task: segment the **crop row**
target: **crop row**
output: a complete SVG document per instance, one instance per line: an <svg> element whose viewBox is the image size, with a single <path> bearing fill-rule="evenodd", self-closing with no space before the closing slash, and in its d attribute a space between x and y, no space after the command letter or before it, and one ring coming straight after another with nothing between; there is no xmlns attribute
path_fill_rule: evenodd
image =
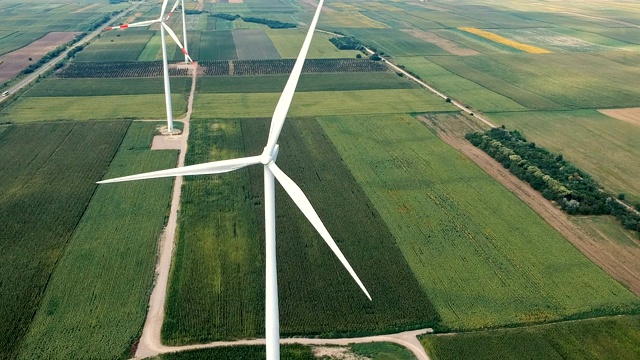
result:
<svg viewBox="0 0 640 360"><path fill-rule="evenodd" d="M291 72L295 63L295 59L280 59L276 60L235 60L230 62L225 60L213 61L202 61L198 64L203 67L205 75L213 76L218 75L266 75L287 74ZM307 59L303 68L303 73L353 72L383 72L387 70L385 66L378 62L366 59ZM233 65L233 71L230 70L230 65Z"/></svg>
<svg viewBox="0 0 640 360"><path fill-rule="evenodd" d="M162 61L146 61L142 62L132 61L125 62L74 62L65 68L59 71L56 75L61 78L113 78L136 77L159 77L163 75ZM184 68L170 68L168 73L172 76L188 76L188 69Z"/></svg>

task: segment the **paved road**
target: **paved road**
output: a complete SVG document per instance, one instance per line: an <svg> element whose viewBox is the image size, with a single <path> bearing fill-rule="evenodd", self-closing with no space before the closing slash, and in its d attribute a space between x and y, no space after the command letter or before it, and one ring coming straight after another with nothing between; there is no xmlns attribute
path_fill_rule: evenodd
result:
<svg viewBox="0 0 640 360"><path fill-rule="evenodd" d="M104 24L98 29L89 34L68 49L64 51L59 55L42 66L32 73L28 75L17 83L7 89L11 94L14 94L34 81L41 75L55 66L56 64L67 56L68 52L80 45L86 44L104 31L103 28L110 25L130 11L138 7L140 3L134 3L130 8L123 11ZM10 98L11 97L0 97L0 104Z"/></svg>

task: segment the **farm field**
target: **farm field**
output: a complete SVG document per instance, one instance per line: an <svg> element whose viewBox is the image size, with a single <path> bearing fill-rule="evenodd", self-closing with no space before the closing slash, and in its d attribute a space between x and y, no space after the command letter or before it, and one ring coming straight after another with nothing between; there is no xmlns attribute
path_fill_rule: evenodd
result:
<svg viewBox="0 0 640 360"><path fill-rule="evenodd" d="M75 57L75 61L81 62L85 61L90 62L131 61L135 61L139 58L149 42L158 31L150 30L143 28L131 28L131 29L107 31L101 34L100 39L94 39L91 44L81 51Z"/></svg>
<svg viewBox="0 0 640 360"><path fill-rule="evenodd" d="M4 127L0 134L0 220L0 262L2 266L0 273L0 352L0 359L15 359L17 347L21 344L42 298L42 293L56 264L63 254L64 250L96 187L95 182L103 176L123 137L129 124L124 122L24 124Z"/></svg>
<svg viewBox="0 0 640 360"><path fill-rule="evenodd" d="M315 91L345 91L379 89L415 89L419 86L411 81L398 77L395 73L385 72L379 73L341 73L303 74L300 78L296 91L300 92ZM197 90L199 94L210 93L274 93L283 90L289 76L285 75L266 75L264 76L245 76L205 77L198 79Z"/></svg>
<svg viewBox="0 0 640 360"><path fill-rule="evenodd" d="M133 344L138 336L146 315L148 296L153 280L158 238L164 225L172 188L173 178L128 183L99 185L73 235L50 280L38 311L20 348L18 359L128 358ZM109 178L162 169L175 166L178 152L171 150L153 151L149 149L153 134L158 123L144 122L133 122L130 127L104 178Z"/></svg>
<svg viewBox="0 0 640 360"><path fill-rule="evenodd" d="M272 41L274 45L283 59L289 58L294 59L296 58L304 40L306 33L304 29L270 29L265 31ZM324 33L316 32L312 41L307 58L355 58L356 54L361 54L361 51L351 50L339 50L328 40L334 36Z"/></svg>
<svg viewBox="0 0 640 360"><path fill-rule="evenodd" d="M153 360L191 360L214 359L243 360L263 360L266 356L266 350L264 346L235 346L233 347L223 347L199 350L175 353L171 354L165 354L151 359ZM281 345L281 359L286 360L315 360L316 358L313 354L312 347L300 345Z"/></svg>
<svg viewBox="0 0 640 360"><path fill-rule="evenodd" d="M238 59L243 60L268 59L280 59L280 54L269 37L264 30L257 30L236 30L232 32L234 42L235 42Z"/></svg>
<svg viewBox="0 0 640 360"><path fill-rule="evenodd" d="M55 97L78 96L104 96L119 95L164 94L163 78L139 78L135 79L109 78L99 80L88 78L47 78L40 80L40 82L25 93L24 97ZM184 94L189 92L191 87L191 78L185 77L174 77L169 80L173 94Z"/></svg>
<svg viewBox="0 0 640 360"><path fill-rule="evenodd" d="M50 33L20 49L11 52L0 57L0 83L11 79L16 76L29 65L28 59L33 59L30 61L37 61L45 55L59 46L68 42L74 39L76 33L66 32L59 32L57 33ZM5 39L0 39L1 42Z"/></svg>
<svg viewBox="0 0 640 360"><path fill-rule="evenodd" d="M289 114L294 117L324 115L371 114L409 112L454 111L454 107L423 89L396 89L392 90L326 91L316 91L302 92L295 95ZM206 118L214 115L221 118L264 117L271 117L281 93L228 93L224 94L197 94L194 103L194 118Z"/></svg>
<svg viewBox="0 0 640 360"><path fill-rule="evenodd" d="M319 122L391 231L411 268L441 316L443 329L464 330L636 311L640 302L637 298L590 261L550 227L532 210L459 153L440 141L437 136L408 115L370 115L364 116L318 118Z"/></svg>
<svg viewBox="0 0 640 360"><path fill-rule="evenodd" d="M336 151L313 119L293 119L283 130L280 144L289 144L280 150L278 163L304 190L338 244L371 293L376 293L376 301L370 302L362 293L315 231L283 191L276 191L279 248L278 252L280 313L280 325L283 336L298 334L337 336L341 334L359 334L434 325L439 319L426 294L415 280L389 231L339 158ZM184 186L180 217L181 224L163 334L165 341L171 345L224 339L262 336L264 323L262 170L259 166L248 169L215 177L188 178ZM192 122L192 134L187 155L188 164L261 152L267 136L269 123L263 119L241 120L217 120ZM308 166L309 162L319 165L323 172ZM336 201L349 206L335 206ZM381 282L378 278L395 279Z"/></svg>
<svg viewBox="0 0 640 360"><path fill-rule="evenodd" d="M66 120L71 121L117 119L161 119L166 117L164 97L157 94L144 94L142 95L85 96L51 97L24 97L0 111L0 122L20 122L59 121ZM187 105L183 94L172 94L172 106L174 117L178 118L185 114Z"/></svg>
<svg viewBox="0 0 640 360"><path fill-rule="evenodd" d="M394 29L348 29L346 33L355 37L367 46L371 46L380 51L396 56L436 55L447 55L451 54L440 47L415 37L409 33Z"/></svg>
<svg viewBox="0 0 640 360"><path fill-rule="evenodd" d="M608 242L613 242L615 245L626 248L625 252L630 253L636 252L640 253L640 239L632 232L621 227L619 222L614 217L608 216L576 216L571 218L572 221L577 224L593 238L605 243Z"/></svg>
<svg viewBox="0 0 640 360"><path fill-rule="evenodd" d="M234 34L230 31L202 31L201 34L199 46L199 56L196 60L234 60L238 59L238 54L234 40Z"/></svg>
<svg viewBox="0 0 640 360"><path fill-rule="evenodd" d="M55 73L55 77L62 78L132 78L159 77L163 77L163 68L162 61L150 61L146 62L126 61L111 61L109 62L72 62ZM184 68L176 68L169 65L169 76L188 76L188 69ZM101 80L95 80L99 83Z"/></svg>
<svg viewBox="0 0 640 360"><path fill-rule="evenodd" d="M634 85L640 82L640 74L636 67L618 62L618 58L640 60L640 53L622 52L605 57L595 53L547 54L520 54L458 57L446 56L431 56L427 59L457 75L475 82L493 91L509 97L531 110L553 110L593 108L631 107L640 105L640 88ZM544 64L555 64L549 67Z"/></svg>
<svg viewBox="0 0 640 360"><path fill-rule="evenodd" d="M640 168L637 160L640 155L640 145L637 141L640 136L640 127L626 122L609 117L594 110L579 110L581 111L501 113L491 114L490 118L497 123L506 125L509 129L517 129L528 139L554 152L560 153L577 166L590 174L609 191L616 194L625 193L630 200L640 202Z"/></svg>
<svg viewBox="0 0 640 360"><path fill-rule="evenodd" d="M640 318L636 316L604 318L520 328L477 332L465 334L457 334L450 336L424 336L421 341L427 350L431 359L435 360L494 359L516 360L537 359L637 359L640 355Z"/></svg>
<svg viewBox="0 0 640 360"><path fill-rule="evenodd" d="M461 101L475 109L486 112L497 111L522 111L527 109L512 99L504 95L499 94L484 87L474 82L457 75L431 62L423 57L401 57L396 59L396 62L406 67L406 69L421 77L424 81L450 96L454 99ZM549 102L553 106L557 106L555 103Z"/></svg>

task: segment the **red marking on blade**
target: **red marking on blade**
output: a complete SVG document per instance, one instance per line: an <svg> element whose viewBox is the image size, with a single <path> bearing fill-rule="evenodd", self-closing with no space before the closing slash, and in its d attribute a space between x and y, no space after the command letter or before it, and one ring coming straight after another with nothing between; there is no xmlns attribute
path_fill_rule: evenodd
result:
<svg viewBox="0 0 640 360"><path fill-rule="evenodd" d="M188 55L188 53L186 49L182 48L181 51L182 49L183 54Z"/></svg>
<svg viewBox="0 0 640 360"><path fill-rule="evenodd" d="M124 25L120 25L119 28L128 28L129 26L129 24L122 24Z"/></svg>
<svg viewBox="0 0 640 360"><path fill-rule="evenodd" d="M108 31L113 29L113 27L107 27L103 30Z"/></svg>
<svg viewBox="0 0 640 360"><path fill-rule="evenodd" d="M173 12L170 12L167 17L168 18L170 18L172 16Z"/></svg>

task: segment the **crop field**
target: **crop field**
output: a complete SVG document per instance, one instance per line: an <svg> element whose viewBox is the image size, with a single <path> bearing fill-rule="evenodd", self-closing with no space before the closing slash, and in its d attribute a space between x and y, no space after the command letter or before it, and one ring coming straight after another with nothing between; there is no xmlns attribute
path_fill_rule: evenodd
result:
<svg viewBox="0 0 640 360"><path fill-rule="evenodd" d="M280 150L278 163L304 190L325 224L375 299L372 303L367 299L304 217L283 191L277 190L278 255L280 316L281 331L284 336L296 334L322 334L329 336L346 333L364 333L432 325L439 319L427 297L416 281L396 245L395 240L339 158L334 146L326 139L317 123L311 119L294 119L283 130L280 144L288 144ZM189 178L185 184L180 217L181 226L163 336L168 343L179 344L219 339L263 336L264 289L262 170L259 166L210 179L206 177ZM267 137L269 122L262 119L201 121L193 123L188 164L260 152ZM323 171L308 167L309 163L317 164ZM393 279L395 281L375 281L380 278Z"/></svg>
<svg viewBox="0 0 640 360"><path fill-rule="evenodd" d="M551 50L554 52L591 52L607 50L613 50L606 47L594 44L568 35L562 34L546 29L500 29L493 32L502 35L517 42L531 44Z"/></svg>
<svg viewBox="0 0 640 360"><path fill-rule="evenodd" d="M158 94L145 94L141 95L88 96L46 97L23 97L0 112L0 123L8 122L68 121L96 120L131 119L161 119L166 118L164 97ZM172 94L172 105L174 117L178 118L186 113L187 104L184 94Z"/></svg>
<svg viewBox="0 0 640 360"><path fill-rule="evenodd" d="M191 360L214 359L241 360L262 360L266 358L266 350L264 346L236 346L232 347L223 347L182 352L170 354L164 354L152 359L155 360ZM311 347L302 345L282 345L280 351L281 360L316 360Z"/></svg>
<svg viewBox="0 0 640 360"><path fill-rule="evenodd" d="M383 89L417 89L418 85L387 71L381 73L349 73L305 74L301 76L296 90L297 92L318 91L341 91ZM266 76L233 76L205 77L198 79L197 90L200 94L205 93L274 93L283 90L289 76L285 75L268 75Z"/></svg>
<svg viewBox="0 0 640 360"><path fill-rule="evenodd" d="M235 42L238 59L243 60L270 59L281 59L280 54L269 37L264 30L236 30L232 32L234 42Z"/></svg>
<svg viewBox="0 0 640 360"><path fill-rule="evenodd" d="M491 114L491 119L499 124L503 124L512 129L517 129L530 140L554 152L561 153L570 161L580 168L588 172L609 191L613 193L625 193L632 200L640 201L640 168L637 161L640 156L640 145L636 139L640 139L640 127L626 122L609 117L594 110L582 110L565 112L532 112Z"/></svg>
<svg viewBox="0 0 640 360"><path fill-rule="evenodd" d="M428 57L429 61L433 62L449 71L498 93L510 97L527 108L539 110L593 108L632 107L640 105L640 88L634 85L640 82L640 74L635 66L623 64L619 61L640 60L640 53L624 52L620 55L615 54L608 57L602 56L598 53L549 54L542 55L530 54L454 57L450 56Z"/></svg>
<svg viewBox="0 0 640 360"><path fill-rule="evenodd" d="M198 60L233 60L238 59L238 54L236 50L236 45L234 41L234 37L232 31L202 31L199 46L199 55Z"/></svg>
<svg viewBox="0 0 640 360"><path fill-rule="evenodd" d="M481 37L497 43L501 44L523 51L527 53L536 54L546 54L551 52L545 49L534 46L516 41L496 34L488 31L475 28L467 27L461 27L460 30L473 34L477 35Z"/></svg>
<svg viewBox="0 0 640 360"><path fill-rule="evenodd" d="M379 22L368 17L363 13L355 11L342 11L338 12L326 12L321 15L317 24L321 28L342 29L349 28L389 28L386 24Z"/></svg>
<svg viewBox="0 0 640 360"><path fill-rule="evenodd" d="M431 359L436 360L494 359L515 360L542 359L568 359L572 360L585 359L636 359L640 357L640 317L636 316L605 318L514 329L478 332L451 336L424 336L421 341L427 350Z"/></svg>
<svg viewBox="0 0 640 360"><path fill-rule="evenodd" d="M158 238L164 225L172 190L173 178L117 184L100 185L95 193L74 233L49 282L40 307L21 346L19 359L127 358L145 320L149 294L153 280ZM157 123L132 123L105 177L109 178L174 167L177 160L177 150L150 151L149 147Z"/></svg>
<svg viewBox="0 0 640 360"><path fill-rule="evenodd" d="M296 59L305 37L306 31L303 29L270 29L265 31L283 59ZM360 54L360 52L355 50L339 50L328 40L334 36L324 33L315 33L307 57L308 59L317 58L355 58L356 54Z"/></svg>
<svg viewBox="0 0 640 360"><path fill-rule="evenodd" d="M27 91L24 96L29 97L56 97L79 96L99 96L122 95L151 94L164 94L163 78L143 78L135 79L107 78L98 80L85 78L47 78L40 80L39 83ZM170 86L173 94L185 94L189 92L191 87L191 78L185 77L174 77L170 79Z"/></svg>
<svg viewBox="0 0 640 360"><path fill-rule="evenodd" d="M25 46L38 39L42 37L47 34L44 32L32 32L34 31L25 32L17 31L7 29L9 30L0 30L0 55L3 55Z"/></svg>
<svg viewBox="0 0 640 360"><path fill-rule="evenodd" d="M347 33L355 37L367 46L371 46L380 51L396 56L434 55L448 55L450 53L433 44L417 38L405 32L394 29L348 29Z"/></svg>
<svg viewBox="0 0 640 360"><path fill-rule="evenodd" d="M95 182L103 176L123 137L129 124L125 122L100 122L15 125L7 127L0 134L0 218L3 224L0 228L0 262L2 266L0 273L0 359L15 359L17 348L23 340L41 300L43 292L56 263L60 258L96 187Z"/></svg>
<svg viewBox="0 0 640 360"><path fill-rule="evenodd" d="M640 251L640 239L632 232L621 227L619 222L613 216L575 216L570 219L576 224L580 225L581 229L587 231L592 238L597 239L601 242L614 242L618 245L626 248L626 252Z"/></svg>
<svg viewBox="0 0 640 360"><path fill-rule="evenodd" d="M457 75L437 65L422 57L403 57L401 58L396 58L397 63L401 64L414 73L421 77L424 81L457 100L460 100L475 109L486 112L495 111L522 111L527 109L510 98L492 91L474 82Z"/></svg>
<svg viewBox="0 0 640 360"><path fill-rule="evenodd" d="M142 28L132 28L130 29L109 31L102 33L99 39L94 39L91 44L75 56L75 61L101 62L118 61L136 61L139 57L149 42L158 31L149 30Z"/></svg>
<svg viewBox="0 0 640 360"><path fill-rule="evenodd" d="M112 78L135 77L163 77L163 67L161 61L140 62L134 61L117 62L113 61L111 62L73 62L56 73L56 76L62 78ZM188 76L188 69L171 68L171 65L169 71L169 76Z"/></svg>
<svg viewBox="0 0 640 360"><path fill-rule="evenodd" d="M640 300L600 269L543 221L534 211L460 154L438 139L436 135L408 115L369 115L365 116L319 118L319 123L336 147L340 155L391 231L410 266L442 318L442 327L454 330L472 329L556 320L566 318L639 311Z"/></svg>
<svg viewBox="0 0 640 360"><path fill-rule="evenodd" d="M382 72L389 70L383 63L367 59L309 59L305 61L302 71L304 73L350 72ZM233 62L235 75L260 75L289 74L293 68L295 61L294 59L284 59L282 60L238 60Z"/></svg>
<svg viewBox="0 0 640 360"><path fill-rule="evenodd" d="M154 36L148 42L140 53L137 59L139 61L161 61L162 57L161 36L159 32L156 32ZM183 61L184 56L179 48L167 34L167 53L168 61ZM182 41L181 35L179 35L181 40Z"/></svg>
<svg viewBox="0 0 640 360"><path fill-rule="evenodd" d="M297 117L304 116L327 115L372 114L442 111L456 111L454 107L438 97L422 89L397 89L393 90L379 90L302 92L295 95L289 114ZM213 116L224 118L244 118L271 117L281 93L226 93L224 94L198 94L194 101L194 118L209 118Z"/></svg>

